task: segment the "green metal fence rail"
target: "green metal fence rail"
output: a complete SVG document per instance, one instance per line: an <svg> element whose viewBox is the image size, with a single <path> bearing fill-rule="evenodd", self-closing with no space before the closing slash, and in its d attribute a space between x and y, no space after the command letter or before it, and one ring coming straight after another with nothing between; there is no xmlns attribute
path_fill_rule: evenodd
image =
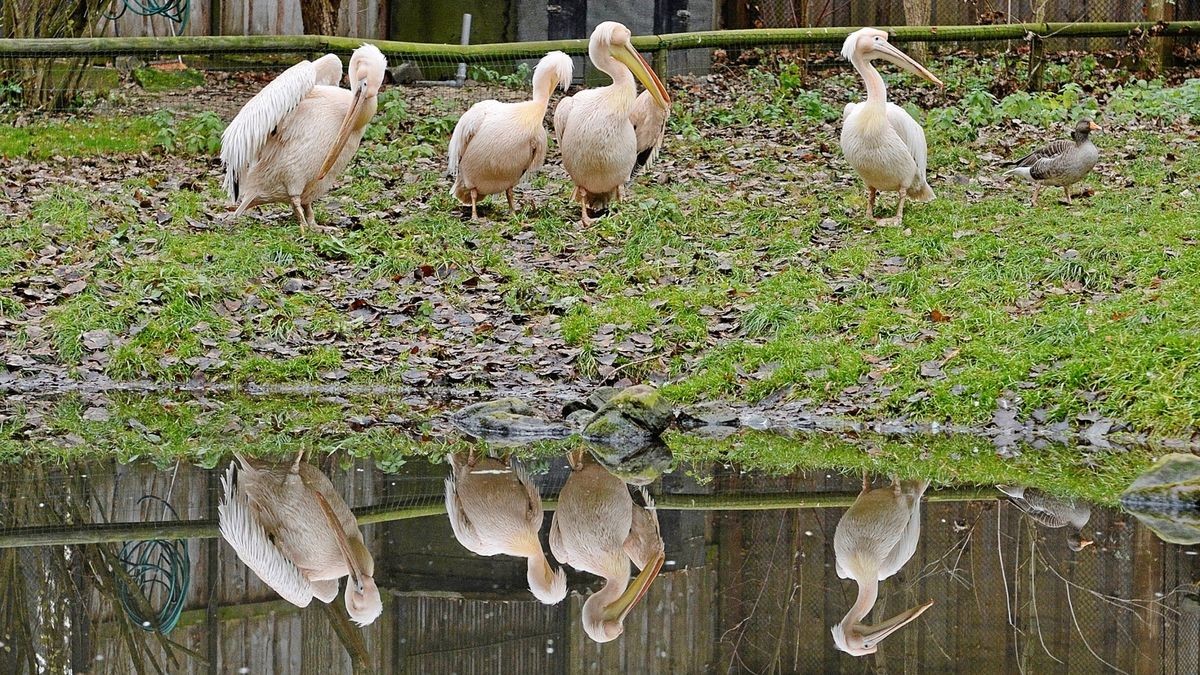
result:
<svg viewBox="0 0 1200 675"><path fill-rule="evenodd" d="M136 38L0 39L0 58L21 58L123 55L145 57L185 55L348 53L366 41L377 46L387 57L419 58L449 62L484 63L500 58L535 58L555 49L571 54L586 54L587 39L465 45L433 44L323 36L185 36L181 37ZM1200 36L1200 21L1171 22L1032 23L985 25L883 27L898 42L995 41L1009 40L1096 37L1177 37ZM840 43L857 28L839 27L707 31L634 37L634 45L642 51L655 52L700 48L742 48L768 46Z"/></svg>
<svg viewBox="0 0 1200 675"><path fill-rule="evenodd" d="M94 544L169 538L208 539L218 537L218 523L211 519L21 527L0 532L0 549L37 546ZM858 492L829 492L825 493L792 493L729 495L660 495L655 498L657 508L664 511L677 510L701 511L718 510L806 509L850 506L858 497ZM431 504L398 506L381 505L354 509L357 522L361 525L380 523L445 514L445 505L439 501ZM1001 498L994 488L963 488L927 493L926 502L945 502L995 500ZM543 500L544 510L551 511L555 509L558 500Z"/></svg>

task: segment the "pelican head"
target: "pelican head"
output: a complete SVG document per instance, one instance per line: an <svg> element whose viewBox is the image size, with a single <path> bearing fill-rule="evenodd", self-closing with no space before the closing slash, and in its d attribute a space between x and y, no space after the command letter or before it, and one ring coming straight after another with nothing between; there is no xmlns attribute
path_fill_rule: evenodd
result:
<svg viewBox="0 0 1200 675"><path fill-rule="evenodd" d="M938 78L902 51L888 42L888 34L884 31L872 28L863 28L849 35L844 42L841 55L853 63L861 62L865 63L877 59L883 59L922 77L939 86L945 86Z"/></svg>
<svg viewBox="0 0 1200 675"><path fill-rule="evenodd" d="M880 642L921 615L935 603L931 600L926 603L906 610L875 626L870 626L860 623L853 610L840 622L831 628L836 648L853 656L862 656L875 653Z"/></svg>
<svg viewBox="0 0 1200 675"><path fill-rule="evenodd" d="M636 577L614 601L609 599L616 593L619 586L610 579L601 590L588 598L583 607L582 620L585 631L592 640L599 643L611 642L623 633L623 621L635 605L643 598L665 561L665 557L660 553L656 558L647 564Z"/></svg>
<svg viewBox="0 0 1200 675"><path fill-rule="evenodd" d="M612 58L624 65L642 84L661 108L668 109L670 105L670 98L662 82L631 43L632 33L627 27L617 22L607 21L600 24L594 29L589 42L589 55L598 68L613 75L604 67Z"/></svg>
<svg viewBox="0 0 1200 675"><path fill-rule="evenodd" d="M323 180L335 163L353 130L363 127L375 111L374 103L382 84L387 64L386 59L376 46L369 44L364 44L355 50L350 60L349 73L350 88L353 96L351 106L344 118L333 145L324 161L318 178Z"/></svg>
<svg viewBox="0 0 1200 675"><path fill-rule="evenodd" d="M538 62L533 75L532 88L535 93L546 92L547 98L556 87L560 87L565 92L571 85L573 73L573 64L571 57L560 51L550 51Z"/></svg>
<svg viewBox="0 0 1200 675"><path fill-rule="evenodd" d="M353 576L347 581L347 585L344 595L345 604L349 616L357 625L364 626L373 622L382 612L382 603L380 594L373 577L359 577L357 583Z"/></svg>
<svg viewBox="0 0 1200 675"><path fill-rule="evenodd" d="M537 555L528 557L527 566L527 579L531 592L542 604L553 605L562 601L567 596L567 587L565 569L552 570L539 548Z"/></svg>

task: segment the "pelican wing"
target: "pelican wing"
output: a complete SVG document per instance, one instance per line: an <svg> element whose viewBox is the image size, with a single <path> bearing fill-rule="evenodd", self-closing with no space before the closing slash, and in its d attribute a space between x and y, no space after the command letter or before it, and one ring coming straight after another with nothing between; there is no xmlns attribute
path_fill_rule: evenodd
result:
<svg viewBox="0 0 1200 675"><path fill-rule="evenodd" d="M558 143L561 151L562 138L565 131L569 115L573 106L573 97L568 96L561 99L555 108L553 120L553 125L556 143Z"/></svg>
<svg viewBox="0 0 1200 675"><path fill-rule="evenodd" d="M268 84L246 103L222 134L221 160L225 168L224 187L232 200L237 202L240 195L239 182L258 158L259 153L279 124L287 118L306 95L318 84L336 84L341 76L341 62L336 55L327 55L316 62L303 61L292 66Z"/></svg>
<svg viewBox="0 0 1200 675"><path fill-rule="evenodd" d="M454 535L461 545L474 553L481 555L488 555L483 543L466 513L457 493L457 484L454 474L445 479L445 504Z"/></svg>
<svg viewBox="0 0 1200 675"><path fill-rule="evenodd" d="M300 607L306 607L313 597L313 590L308 581L294 563L284 556L258 521L245 494L239 490L237 465L232 462L222 478L223 500L218 506L219 528L222 536L234 550L238 558L264 582L290 603Z"/></svg>
<svg viewBox="0 0 1200 675"><path fill-rule="evenodd" d="M902 502L908 510L908 519L904 530L899 539L880 565L879 578L883 579L889 577L899 571L911 558L914 554L919 541L920 533L920 501L928 485L927 479L918 481L902 481L901 485L902 493Z"/></svg>
<svg viewBox="0 0 1200 675"><path fill-rule="evenodd" d="M484 123L489 113L502 104L495 100L484 100L475 104L465 113L460 117L453 131L449 146L448 173L453 176L458 174L458 166L467 149L477 133Z"/></svg>
<svg viewBox="0 0 1200 675"><path fill-rule="evenodd" d="M636 99L630 115L630 121L634 127L637 144L637 158L635 170L652 165L656 158L664 140L665 132L670 110L662 108L651 96L649 91L643 91Z"/></svg>
<svg viewBox="0 0 1200 675"><path fill-rule="evenodd" d="M512 459L511 467L517 480L525 490L527 503L526 519L534 529L540 530L544 515L540 493L537 487L533 482L527 471L519 461Z"/></svg>
<svg viewBox="0 0 1200 675"><path fill-rule="evenodd" d="M645 504L644 508L635 504L633 506L631 530L624 543L623 550L640 571L664 552L664 543L660 532L657 514L654 502L644 487L640 491Z"/></svg>
<svg viewBox="0 0 1200 675"><path fill-rule="evenodd" d="M903 108L888 102L887 109L887 117L891 126L910 151L916 163L917 173L923 180L926 173L927 155L927 147L925 135L921 126Z"/></svg>

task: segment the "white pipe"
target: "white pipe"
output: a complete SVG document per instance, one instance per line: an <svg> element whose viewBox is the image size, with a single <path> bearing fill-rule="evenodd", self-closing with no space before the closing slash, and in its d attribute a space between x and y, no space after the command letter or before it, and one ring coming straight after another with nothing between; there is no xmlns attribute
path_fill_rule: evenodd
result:
<svg viewBox="0 0 1200 675"><path fill-rule="evenodd" d="M462 23L461 46L468 46L470 43L470 36L472 21L472 15L468 13L464 13ZM467 70L466 62L459 62L456 76L456 81L458 86L462 86L466 78Z"/></svg>

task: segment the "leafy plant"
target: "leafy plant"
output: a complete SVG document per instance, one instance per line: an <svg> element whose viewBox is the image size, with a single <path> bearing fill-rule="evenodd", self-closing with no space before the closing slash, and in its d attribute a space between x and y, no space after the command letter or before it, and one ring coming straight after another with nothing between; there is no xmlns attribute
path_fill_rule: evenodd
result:
<svg viewBox="0 0 1200 675"><path fill-rule="evenodd" d="M212 154L219 152L221 144L221 135L225 127L224 121L212 111L206 111L190 117L178 122L173 112L163 109L149 116L156 129L154 135L154 147L161 148L166 154L179 151L189 155Z"/></svg>

